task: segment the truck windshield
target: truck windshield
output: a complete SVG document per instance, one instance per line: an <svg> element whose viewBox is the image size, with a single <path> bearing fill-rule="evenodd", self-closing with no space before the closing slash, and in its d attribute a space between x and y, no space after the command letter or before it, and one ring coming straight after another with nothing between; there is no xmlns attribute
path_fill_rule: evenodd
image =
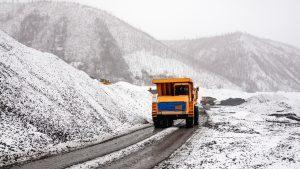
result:
<svg viewBox="0 0 300 169"><path fill-rule="evenodd" d="M176 85L175 88L175 95L189 95L189 89L188 85Z"/></svg>

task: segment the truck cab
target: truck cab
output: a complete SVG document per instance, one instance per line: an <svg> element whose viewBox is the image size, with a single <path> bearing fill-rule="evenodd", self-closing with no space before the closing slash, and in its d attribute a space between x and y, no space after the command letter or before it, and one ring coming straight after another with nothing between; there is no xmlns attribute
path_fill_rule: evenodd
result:
<svg viewBox="0 0 300 169"><path fill-rule="evenodd" d="M163 79L153 79L152 83L156 85L157 93L153 94L152 111L152 116L155 128L167 127L172 126L174 120L179 119L186 119L186 127L191 127L194 125L198 125L199 113L197 105L198 93L198 88L194 88L193 80L189 78L165 78Z"/></svg>

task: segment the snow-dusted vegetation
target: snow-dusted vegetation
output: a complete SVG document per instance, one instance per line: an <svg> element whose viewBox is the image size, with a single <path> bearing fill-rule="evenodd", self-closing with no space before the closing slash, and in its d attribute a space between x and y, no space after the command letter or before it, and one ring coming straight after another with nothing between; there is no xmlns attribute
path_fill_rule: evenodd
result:
<svg viewBox="0 0 300 169"><path fill-rule="evenodd" d="M117 83L112 85L104 85L95 80L91 79L87 74L72 67L54 55L40 52L22 45L2 32L0 32L0 124L0 157L1 165L10 163L23 158L23 157L45 155L46 152L54 151L58 148L62 150L71 147L82 146L81 141L100 141L130 130L144 125L150 121L151 99L150 95L144 88L140 88L124 82Z"/></svg>
<svg viewBox="0 0 300 169"><path fill-rule="evenodd" d="M154 77L178 77L183 76L192 78L196 84L200 86L204 86L215 89L218 88L239 89L239 87L225 79L220 76L214 75L209 72L202 69L195 70L186 64L175 59L167 58L163 58L156 55L151 54L145 51L140 51L124 56L124 58L127 63L129 67L130 73L131 71L135 78L140 80L139 84L143 84L147 79Z"/></svg>
<svg viewBox="0 0 300 169"><path fill-rule="evenodd" d="M250 94L242 93L239 95L246 99L246 102L238 106L223 106L211 109L208 113L209 118L208 123L199 130L179 149L168 159L160 164L157 168L271 168L299 168L300 164L300 147L299 143L300 139L300 122L300 106L299 101L300 97L300 93L291 93L280 92L276 93L264 93ZM222 90L210 91L216 95L209 95L218 98L222 98ZM237 90L233 95L238 96Z"/></svg>
<svg viewBox="0 0 300 169"><path fill-rule="evenodd" d="M223 35L189 40L185 40L165 41L165 43L175 50L185 54L184 60L185 58L188 64L196 68L205 69L218 75L222 76L243 89L247 91L275 91L279 90L284 91L300 91L300 69L298 65L300 64L300 51L298 48L282 43L256 37L250 34L240 32L236 32Z"/></svg>

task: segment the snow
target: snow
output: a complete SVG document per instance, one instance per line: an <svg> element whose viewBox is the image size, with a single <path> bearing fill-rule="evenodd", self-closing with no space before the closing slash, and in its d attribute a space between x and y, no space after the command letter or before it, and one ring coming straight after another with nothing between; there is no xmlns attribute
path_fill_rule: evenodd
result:
<svg viewBox="0 0 300 169"><path fill-rule="evenodd" d="M91 78L85 73L67 64L56 56L48 53L43 53L20 44L0 31L0 149L0 166L62 152L98 143L108 139L149 125L151 121L151 96L146 87L139 87L125 82L121 82L110 85L104 85ZM198 168L300 168L299 126L300 106L300 92L266 92L248 93L233 89L239 88L225 79L201 69L197 70L173 57L148 51L135 44L127 44L134 31L129 30L134 28L124 28L128 33L117 36L118 44L124 48L124 58L134 76L141 79L145 76L153 77L162 75L171 76L191 76L200 87L210 87L215 89L210 89L200 88L199 96L211 96L221 100L231 97L245 98L247 102L239 106L214 108L208 112L210 120L207 125L199 130L178 150L167 160L156 167ZM159 136L154 136L137 144L109 155L94 160L81 165L81 167L93 167L139 150L148 143L162 138L165 133ZM116 18L111 22L107 22L113 34L117 34L122 31ZM265 90L266 84L256 79L260 73L256 73L251 78L257 81L258 87ZM83 64L79 61L72 63L76 68ZM151 41L151 37L147 37L144 43ZM169 128L165 132L171 132L174 128ZM140 33L137 39L144 39ZM216 89L223 87L232 89ZM109 15L105 12L100 15ZM86 49L82 48L83 55ZM75 47L81 46L75 43ZM253 51L249 46L249 51ZM299 83L296 79L295 84Z"/></svg>
<svg viewBox="0 0 300 169"><path fill-rule="evenodd" d="M138 151L149 145L159 141L163 139L166 136L179 129L176 127L172 127L164 130L144 140L137 143L126 148L109 154L92 160L87 162L69 167L70 169L87 168L96 168L100 166L108 163L121 158L128 155Z"/></svg>
<svg viewBox="0 0 300 169"><path fill-rule="evenodd" d="M299 143L300 139L300 124L298 120L288 118L285 114L297 114L293 117L299 117L299 101L296 105L294 99L299 100L300 93L295 92L255 93L248 94L241 92L239 95L237 91L233 96L244 96L247 102L238 106L223 106L211 109L208 113L209 117L209 121L206 125L201 127L185 144L171 155L169 159L159 164L156 168L296 168L300 168L300 147ZM209 95L216 98L223 98L228 91L225 90L225 93L221 94L221 89L210 93L215 93L218 95ZM282 116L277 117L272 114L278 114Z"/></svg>
<svg viewBox="0 0 300 169"><path fill-rule="evenodd" d="M298 91L300 90L300 71L299 67L300 59L300 50L295 47L285 44L253 36L247 33L237 32L210 37L188 40L183 40L165 41L166 44L177 51L185 54L182 58L186 60L187 65L192 66L196 69L203 68L227 79L233 83L239 86L246 91Z"/></svg>
<svg viewBox="0 0 300 169"><path fill-rule="evenodd" d="M100 142L107 139L133 130L138 128L147 126L151 119L151 95L146 89L135 86L128 83L122 82L110 85L104 85L96 80L92 79L85 73L74 68L63 61L56 56L48 53L43 53L25 46L17 42L4 33L0 31L0 115L0 166L9 164L15 162L57 153L84 146L90 144Z"/></svg>
<svg viewBox="0 0 300 169"><path fill-rule="evenodd" d="M185 56L171 49L167 46L149 35L140 30L135 28L123 21L102 10L74 3L66 2L51 2L18 3L5 3L0 6L0 28L15 38L20 42L27 44L31 47L42 51L46 51L55 54L75 67L84 71L94 78L103 79L107 79L114 82L120 80L134 83L139 85L144 84L150 85L151 76L157 76L166 74L172 76L189 76L197 79L199 85L209 88L236 88L236 85L225 78L206 70L202 67L192 68Z"/></svg>
<svg viewBox="0 0 300 169"><path fill-rule="evenodd" d="M157 55L152 54L144 50L140 50L142 51L137 51L133 53L125 55L124 58L126 62L129 66L130 72L132 72L133 76L138 79L143 79L144 76L157 77L188 77L192 78L197 85L208 88L220 88L239 89L239 87L230 82L224 78L213 74L202 69L195 70L191 67L175 59L169 58L163 58Z"/></svg>

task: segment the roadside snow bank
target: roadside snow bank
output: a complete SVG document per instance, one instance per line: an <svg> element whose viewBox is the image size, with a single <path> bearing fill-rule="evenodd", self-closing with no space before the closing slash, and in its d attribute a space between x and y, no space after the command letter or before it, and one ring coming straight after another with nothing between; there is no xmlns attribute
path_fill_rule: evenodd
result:
<svg viewBox="0 0 300 169"><path fill-rule="evenodd" d="M299 98L300 93L284 93L279 92L275 93L267 93L254 95L248 98L244 104L237 106L222 106L208 110L209 122L199 130L179 149L171 155L169 159L159 164L156 168L239 168L296 168L300 168L300 122L295 118L299 118L299 109L300 101L298 105L290 99Z"/></svg>
<svg viewBox="0 0 300 169"><path fill-rule="evenodd" d="M95 80L91 79L88 75L67 64L56 56L48 53L43 53L25 46L17 42L0 31L0 131L0 166L31 157L43 155L48 151L56 150L55 146L60 145L68 146L67 142L82 140L88 141L97 138L97 140L102 140L144 125L150 121L151 117L151 94L142 88L123 82L111 85L104 85Z"/></svg>

